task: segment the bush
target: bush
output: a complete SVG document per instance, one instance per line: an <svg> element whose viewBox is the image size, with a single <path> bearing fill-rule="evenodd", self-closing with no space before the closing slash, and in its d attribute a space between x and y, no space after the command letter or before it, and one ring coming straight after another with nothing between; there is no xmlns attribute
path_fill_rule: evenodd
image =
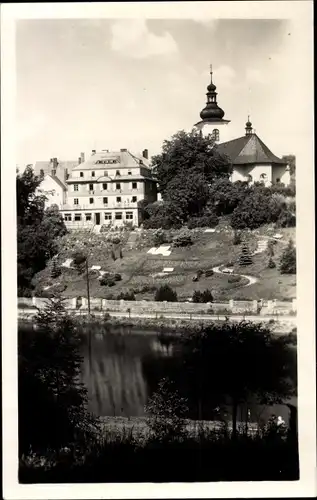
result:
<svg viewBox="0 0 317 500"><path fill-rule="evenodd" d="M192 245L192 239L190 231L183 229L179 234L174 236L173 241L173 246L178 247L183 247Z"/></svg>
<svg viewBox="0 0 317 500"><path fill-rule="evenodd" d="M241 235L240 232L236 231L234 231L233 240L233 245L239 245L242 241Z"/></svg>
<svg viewBox="0 0 317 500"><path fill-rule="evenodd" d="M242 276L233 275L235 276L230 276L228 279L228 283L230 283L231 284L240 282L242 278L240 277Z"/></svg>
<svg viewBox="0 0 317 500"><path fill-rule="evenodd" d="M288 246L287 247L284 251L281 258L280 262L280 266L279 269L281 274L296 274L296 250L294 246L293 240L289 240Z"/></svg>
<svg viewBox="0 0 317 500"><path fill-rule="evenodd" d="M202 292L199 291L195 291L192 297L193 302L196 303L206 303L213 302L213 296L210 290L206 289L206 290Z"/></svg>
<svg viewBox="0 0 317 500"><path fill-rule="evenodd" d="M111 239L111 243L116 245L121 243L121 240L119 236L113 236Z"/></svg>
<svg viewBox="0 0 317 500"><path fill-rule="evenodd" d="M52 278L55 279L61 275L61 269L59 265L58 267L56 260L53 260L52 264L51 275Z"/></svg>
<svg viewBox="0 0 317 500"><path fill-rule="evenodd" d="M113 276L114 281L121 281L122 279L122 278L121 274L117 273L116 272Z"/></svg>
<svg viewBox="0 0 317 500"><path fill-rule="evenodd" d="M281 212L285 209L286 205L285 201L282 201L280 197L273 196L268 189L261 186L253 186L245 197L234 210L231 219L231 226L235 229L255 229L265 224L276 222L280 216Z"/></svg>
<svg viewBox="0 0 317 500"><path fill-rule="evenodd" d="M155 294L155 301L160 301L177 302L178 300L176 291L175 291L168 285L163 285L159 288L158 288Z"/></svg>
<svg viewBox="0 0 317 500"><path fill-rule="evenodd" d="M276 267L276 265L274 261L270 258L268 264L268 268L272 269Z"/></svg>
<svg viewBox="0 0 317 500"><path fill-rule="evenodd" d="M122 292L117 296L117 300L136 301L135 296L133 291L128 291L126 292Z"/></svg>
<svg viewBox="0 0 317 500"><path fill-rule="evenodd" d="M274 246L276 243L276 241L274 240L270 240L269 239L267 248L268 254L270 258L274 256Z"/></svg>
<svg viewBox="0 0 317 500"><path fill-rule="evenodd" d="M211 269L207 270L205 272L205 277L210 277L214 275L214 271Z"/></svg>
<svg viewBox="0 0 317 500"><path fill-rule="evenodd" d="M285 208L281 213L276 223L277 227L295 227L296 225L296 216L294 212L292 212L289 208Z"/></svg>
<svg viewBox="0 0 317 500"><path fill-rule="evenodd" d="M144 212L145 219L142 226L146 229L156 229L163 228L161 229L179 228L182 226L182 222L180 218L180 215L172 204L166 202L158 201L153 203L146 206Z"/></svg>
<svg viewBox="0 0 317 500"><path fill-rule="evenodd" d="M204 271L200 269L200 270L197 271L197 276L200 277L204 274Z"/></svg>
<svg viewBox="0 0 317 500"><path fill-rule="evenodd" d="M79 251L75 252L74 252L72 256L74 265L77 267L81 266L82 265L86 262L86 256L81 252L77 252Z"/></svg>
<svg viewBox="0 0 317 500"><path fill-rule="evenodd" d="M214 213L215 214L203 215L200 217L192 217L188 219L187 225L189 229L199 228L203 228L205 227L209 228L213 228L217 226L219 221L218 216Z"/></svg>
<svg viewBox="0 0 317 500"><path fill-rule="evenodd" d="M172 439L183 437L185 434L186 422L185 418L188 411L187 400L181 397L171 381L167 378L163 378L159 383L157 391L153 394L145 408L146 414L148 415L147 424L150 429L152 436L155 440L161 441L174 440Z"/></svg>
<svg viewBox="0 0 317 500"><path fill-rule="evenodd" d="M160 229L157 229L153 235L153 242L154 246L158 247L166 242L166 238L164 230Z"/></svg>
<svg viewBox="0 0 317 500"><path fill-rule="evenodd" d="M100 285L102 286L106 286L111 287L115 285L115 281L112 277L108 276L103 276L100 281Z"/></svg>

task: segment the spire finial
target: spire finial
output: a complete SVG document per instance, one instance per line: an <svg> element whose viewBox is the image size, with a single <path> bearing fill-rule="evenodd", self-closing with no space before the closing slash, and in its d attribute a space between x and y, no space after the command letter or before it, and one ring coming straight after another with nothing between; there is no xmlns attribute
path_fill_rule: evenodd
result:
<svg viewBox="0 0 317 500"><path fill-rule="evenodd" d="M250 120L250 115L248 115L248 123Z"/></svg>
<svg viewBox="0 0 317 500"><path fill-rule="evenodd" d="M212 64L210 64L210 74L212 74Z"/></svg>

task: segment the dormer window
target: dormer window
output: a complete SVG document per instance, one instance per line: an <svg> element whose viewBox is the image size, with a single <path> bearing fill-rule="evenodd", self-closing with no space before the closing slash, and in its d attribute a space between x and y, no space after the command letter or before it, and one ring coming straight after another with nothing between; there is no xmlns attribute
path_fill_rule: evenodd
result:
<svg viewBox="0 0 317 500"><path fill-rule="evenodd" d="M116 170L116 176L120 176L120 170Z"/></svg>
<svg viewBox="0 0 317 500"><path fill-rule="evenodd" d="M128 175L132 175L132 171L130 170L128 170Z"/></svg>
<svg viewBox="0 0 317 500"><path fill-rule="evenodd" d="M247 182L250 183L253 181L253 177L250 175L248 175L247 178Z"/></svg>
<svg viewBox="0 0 317 500"><path fill-rule="evenodd" d="M262 173L260 176L260 182L264 183L267 179L267 175L266 173Z"/></svg>
<svg viewBox="0 0 317 500"><path fill-rule="evenodd" d="M107 177L108 177L108 171L104 171L104 176Z"/></svg>

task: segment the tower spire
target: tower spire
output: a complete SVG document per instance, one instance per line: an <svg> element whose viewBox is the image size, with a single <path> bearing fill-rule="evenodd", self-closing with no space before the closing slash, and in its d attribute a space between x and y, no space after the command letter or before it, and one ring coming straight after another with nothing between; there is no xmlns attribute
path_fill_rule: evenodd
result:
<svg viewBox="0 0 317 500"><path fill-rule="evenodd" d="M207 87L207 100L205 108L201 111L200 116L203 121L210 122L222 120L224 116L224 111L218 106L217 101L217 96L216 87L213 82L212 77L213 73L212 68L212 64L210 64L210 73L211 79L210 83Z"/></svg>
<svg viewBox="0 0 317 500"><path fill-rule="evenodd" d="M250 121L250 117L248 114L248 120L247 120L245 129L246 133L245 135L251 135L253 133L252 124Z"/></svg>

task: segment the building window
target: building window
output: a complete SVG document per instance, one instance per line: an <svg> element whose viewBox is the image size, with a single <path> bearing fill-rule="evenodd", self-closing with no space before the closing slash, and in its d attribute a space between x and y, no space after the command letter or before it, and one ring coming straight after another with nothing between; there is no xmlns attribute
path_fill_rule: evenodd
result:
<svg viewBox="0 0 317 500"><path fill-rule="evenodd" d="M118 220L122 220L122 213L121 212L117 212L115 215L115 219Z"/></svg>
<svg viewBox="0 0 317 500"><path fill-rule="evenodd" d="M212 133L212 137L215 141L219 141L220 134L219 133L219 129L214 129Z"/></svg>
<svg viewBox="0 0 317 500"><path fill-rule="evenodd" d="M82 220L82 215L80 214L75 214L74 220L77 221L77 222Z"/></svg>
<svg viewBox="0 0 317 500"><path fill-rule="evenodd" d="M128 175L132 175L132 171L130 170L128 170Z"/></svg>
<svg viewBox="0 0 317 500"><path fill-rule="evenodd" d="M137 196L132 196L132 203L138 202L137 201Z"/></svg>
<svg viewBox="0 0 317 500"><path fill-rule="evenodd" d="M253 181L253 179L252 175L248 175L247 178L247 182L249 182L249 183Z"/></svg>
<svg viewBox="0 0 317 500"><path fill-rule="evenodd" d="M89 191L93 191L94 187L94 185L93 184L89 184Z"/></svg>
<svg viewBox="0 0 317 500"><path fill-rule="evenodd" d="M133 220L133 212L126 212L126 220Z"/></svg>
<svg viewBox="0 0 317 500"><path fill-rule="evenodd" d="M86 221L91 221L92 219L92 214L90 213L86 213L85 215Z"/></svg>
<svg viewBox="0 0 317 500"><path fill-rule="evenodd" d="M117 203L121 203L121 197L117 197L116 200Z"/></svg>
<svg viewBox="0 0 317 500"><path fill-rule="evenodd" d="M116 170L116 176L120 176L120 170Z"/></svg>
<svg viewBox="0 0 317 500"><path fill-rule="evenodd" d="M276 181L276 183L280 183L280 178L277 178Z"/></svg>
<svg viewBox="0 0 317 500"><path fill-rule="evenodd" d="M120 190L121 188L121 184L120 183L116 183L116 190Z"/></svg>
<svg viewBox="0 0 317 500"><path fill-rule="evenodd" d="M104 171L104 176L107 177L108 177L108 171Z"/></svg>
<svg viewBox="0 0 317 500"><path fill-rule="evenodd" d="M54 168L51 172L51 175L54 176L56 175L56 171Z"/></svg>
<svg viewBox="0 0 317 500"><path fill-rule="evenodd" d="M74 191L78 191L79 189L79 188L78 184L74 184Z"/></svg>
<svg viewBox="0 0 317 500"><path fill-rule="evenodd" d="M94 203L94 198L89 198L89 203L92 204Z"/></svg>
<svg viewBox="0 0 317 500"><path fill-rule="evenodd" d="M107 183L103 183L103 184L102 187L103 185L103 190L107 190Z"/></svg>
<svg viewBox="0 0 317 500"><path fill-rule="evenodd" d="M64 221L72 221L72 215L70 214L65 214L64 217Z"/></svg>
<svg viewBox="0 0 317 500"><path fill-rule="evenodd" d="M105 211L104 215L104 219L107 220L112 220L112 214L110 213L106 213Z"/></svg>
<svg viewBox="0 0 317 500"><path fill-rule="evenodd" d="M78 205L79 203L79 202L78 198L74 198L74 205Z"/></svg>
<svg viewBox="0 0 317 500"><path fill-rule="evenodd" d="M267 178L267 174L266 173L262 173L260 176L261 179L266 180Z"/></svg>
<svg viewBox="0 0 317 500"><path fill-rule="evenodd" d="M84 173L82 172L80 172L80 177L83 178L84 177Z"/></svg>
<svg viewBox="0 0 317 500"><path fill-rule="evenodd" d="M104 205L108 204L108 197L103 197L103 204L106 204Z"/></svg>
<svg viewBox="0 0 317 500"><path fill-rule="evenodd" d="M91 177L95 177L95 171L92 171L91 173Z"/></svg>
<svg viewBox="0 0 317 500"><path fill-rule="evenodd" d="M137 182L133 182L132 185L132 189L137 189Z"/></svg>

